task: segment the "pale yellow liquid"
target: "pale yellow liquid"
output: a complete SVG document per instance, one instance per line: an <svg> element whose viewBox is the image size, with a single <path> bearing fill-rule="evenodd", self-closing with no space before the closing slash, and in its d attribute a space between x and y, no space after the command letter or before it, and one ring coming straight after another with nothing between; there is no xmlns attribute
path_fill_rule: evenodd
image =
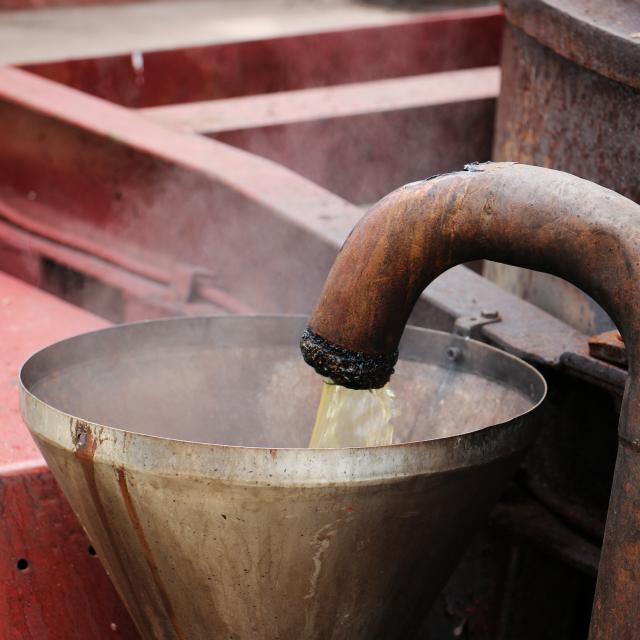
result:
<svg viewBox="0 0 640 640"><path fill-rule="evenodd" d="M309 446L311 448L332 448L386 445L393 443L393 428L392 419L396 411L394 404L395 396L387 386L380 389L366 390L353 390L337 385L325 382Z"/></svg>

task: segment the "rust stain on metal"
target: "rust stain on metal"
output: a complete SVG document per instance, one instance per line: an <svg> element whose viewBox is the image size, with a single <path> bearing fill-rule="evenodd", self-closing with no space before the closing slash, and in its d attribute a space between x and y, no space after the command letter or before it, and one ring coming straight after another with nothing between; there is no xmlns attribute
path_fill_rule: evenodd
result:
<svg viewBox="0 0 640 640"><path fill-rule="evenodd" d="M637 133L640 127L640 42L628 36L640 27L640 6L636 0L502 0L506 18L501 61L502 81L498 107L493 158L500 160L512 160L566 171L601 184L640 203L640 182L638 178ZM528 273L500 265L490 265L486 272L493 280L588 335L612 329L613 325L601 308L570 284L552 279L546 274Z"/></svg>
<svg viewBox="0 0 640 640"><path fill-rule="evenodd" d="M594 357L611 363L626 367L628 363L626 348L621 336L617 330L597 334L589 339L589 354Z"/></svg>
<svg viewBox="0 0 640 640"><path fill-rule="evenodd" d="M522 30L542 44L579 65L621 83L640 89L640 78L637 71L640 60L640 48L637 41L637 29L640 25L640 13L637 8L637 3L626 0L539 0L503 0L502 4L508 21Z"/></svg>
<svg viewBox="0 0 640 640"><path fill-rule="evenodd" d="M597 586L597 595L594 605L590 640L634 640L639 637L640 617L638 613L638 592L640 576L640 501L638 497L640 481L639 447L624 445L619 448L617 464L612 489L607 526L607 536L615 538L618 544L612 545L610 539L600 562ZM616 529L612 529L611 519Z"/></svg>
<svg viewBox="0 0 640 640"><path fill-rule="evenodd" d="M72 420L71 426L75 457L79 462L91 497L92 503L96 510L101 525L107 536L113 555L113 559L118 566L119 574L124 577L129 593L127 603L139 612L145 611L138 599L136 590L126 570L126 564L119 554L120 545L112 528L99 491L95 473L94 458L97 446L99 442L90 424L83 420Z"/></svg>
<svg viewBox="0 0 640 640"><path fill-rule="evenodd" d="M95 453L96 443L93 433L89 424L80 420L72 421L72 440L77 458L82 461L92 460Z"/></svg>
<svg viewBox="0 0 640 640"><path fill-rule="evenodd" d="M184 636L179 629L176 616L169 597L162 582L158 569L139 517L128 488L126 474L124 468L117 468L118 483L126 508L131 523L142 548L144 556L154 581L157 587L166 614L170 621L176 635L179 640L185 640Z"/></svg>

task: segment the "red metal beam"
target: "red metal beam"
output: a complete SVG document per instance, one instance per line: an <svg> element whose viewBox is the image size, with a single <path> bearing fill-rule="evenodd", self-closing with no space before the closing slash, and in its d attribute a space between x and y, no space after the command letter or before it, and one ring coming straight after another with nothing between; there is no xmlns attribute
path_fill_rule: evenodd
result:
<svg viewBox="0 0 640 640"><path fill-rule="evenodd" d="M216 287L207 273L190 265L173 262L170 270L164 265L154 265L153 255L141 249L133 255L119 248L103 244L93 237L82 237L26 214L11 205L12 197L5 193L4 200L0 200L0 239L7 245L22 252L24 257L41 255L69 268L89 276L144 302L147 315L152 309L163 310L162 315L210 313L214 312L253 313L252 308ZM38 203L31 203L30 212L39 211L42 219L53 213ZM137 319L126 312L122 319ZM196 302L193 298L199 298L203 302ZM40 284L40 278L33 284Z"/></svg>
<svg viewBox="0 0 640 640"><path fill-rule="evenodd" d="M138 58L127 55L30 65L23 69L125 106L136 107L181 103L397 77L498 64L503 16L497 6L421 14L411 19L402 18L384 26L339 30L245 42L236 42L167 51L143 52L141 71Z"/></svg>
<svg viewBox="0 0 640 640"><path fill-rule="evenodd" d="M181 130L209 134L216 139L270 159L289 168L353 202L367 204L374 202L399 185L459 167L470 160L490 160L495 102L499 87L499 71L495 66L477 69L452 71L412 77L269 94L145 109L143 113Z"/></svg>
<svg viewBox="0 0 640 640"><path fill-rule="evenodd" d="M484 67L375 81L225 99L148 108L139 111L154 120L182 131L209 135L242 129L248 129L380 113L486 99L497 99L500 83L499 67Z"/></svg>

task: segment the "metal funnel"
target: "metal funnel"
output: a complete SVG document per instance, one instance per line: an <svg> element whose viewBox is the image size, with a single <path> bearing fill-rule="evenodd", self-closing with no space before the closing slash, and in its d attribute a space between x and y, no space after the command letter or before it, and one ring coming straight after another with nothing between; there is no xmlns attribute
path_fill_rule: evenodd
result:
<svg viewBox="0 0 640 640"><path fill-rule="evenodd" d="M56 343L33 356L21 370L23 416L145 639L211 639L306 639L383 640L411 638L470 538L520 461L536 430L532 414L545 395L545 381L531 366L491 347L444 333L415 328L405 330L393 384L402 410L396 422L397 445L373 448L306 450L321 388L320 379L299 357L298 340L307 319L295 317L216 317L167 320L115 327Z"/></svg>

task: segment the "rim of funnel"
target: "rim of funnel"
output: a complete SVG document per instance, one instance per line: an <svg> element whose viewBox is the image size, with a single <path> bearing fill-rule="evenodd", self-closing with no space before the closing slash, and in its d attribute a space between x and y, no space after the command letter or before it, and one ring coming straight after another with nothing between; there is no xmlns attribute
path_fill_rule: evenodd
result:
<svg viewBox="0 0 640 640"><path fill-rule="evenodd" d="M407 325L412 332L436 334L491 351L527 369L539 386L537 397L528 409L502 421L464 433L425 440L415 440L384 445L341 448L271 447L201 442L142 433L87 420L53 407L30 391L24 381L24 372L35 357L54 346L73 341L80 337L115 331L123 327L174 322L178 321L284 319L303 321L307 316L296 314L256 314L252 315L217 315L181 316L116 325L70 337L51 344L31 354L22 365L19 372L20 408L23 420L38 444L40 439L72 453L78 449L73 440L73 430L79 424L85 425L97 439L93 461L171 476L186 475L211 478L213 472L223 481L252 485L283 485L294 486L363 483L381 480L439 473L491 463L525 451L537 433L537 426L531 418L546 399L548 387L545 378L537 369L520 358L487 344L443 331ZM46 429L33 423L47 424ZM46 451L41 451L48 462Z"/></svg>

